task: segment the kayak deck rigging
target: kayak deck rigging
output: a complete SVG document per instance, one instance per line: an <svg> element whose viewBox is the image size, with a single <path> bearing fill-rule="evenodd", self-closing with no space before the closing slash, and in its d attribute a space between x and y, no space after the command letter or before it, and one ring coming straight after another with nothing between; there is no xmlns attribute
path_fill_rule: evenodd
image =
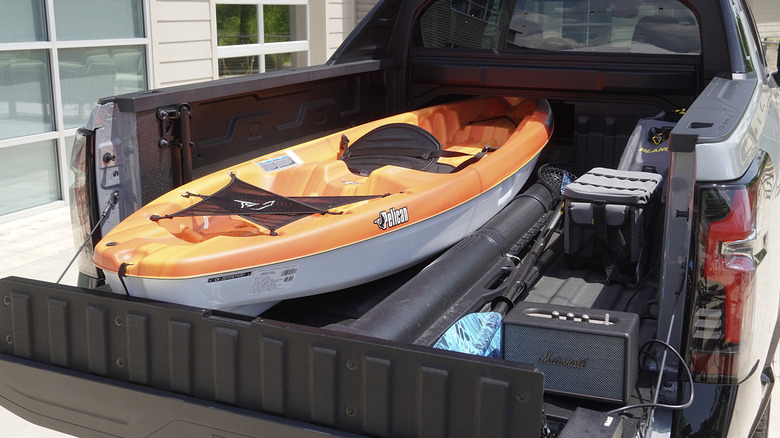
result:
<svg viewBox="0 0 780 438"><path fill-rule="evenodd" d="M219 190L211 195L203 195L185 191L184 197L195 196L203 199L199 202L174 213L163 215L153 215L148 218L154 222L164 219L171 219L175 217L237 215L254 223L269 229L271 235L277 235L275 230L308 215L315 214L341 214L329 210L344 205L381 197L387 195L345 196L322 196L288 197L277 194L253 185L239 179L235 174L231 173L229 183Z"/></svg>

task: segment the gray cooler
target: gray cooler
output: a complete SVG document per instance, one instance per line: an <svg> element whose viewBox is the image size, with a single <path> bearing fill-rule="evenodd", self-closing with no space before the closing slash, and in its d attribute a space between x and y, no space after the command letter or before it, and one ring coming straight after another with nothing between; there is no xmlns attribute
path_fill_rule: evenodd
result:
<svg viewBox="0 0 780 438"><path fill-rule="evenodd" d="M609 282L635 283L642 273L645 258L651 246L650 231L651 221L659 202L659 188L663 177L654 173L598 168L594 168L564 188L565 208L564 237L564 249L571 262L602 266Z"/></svg>

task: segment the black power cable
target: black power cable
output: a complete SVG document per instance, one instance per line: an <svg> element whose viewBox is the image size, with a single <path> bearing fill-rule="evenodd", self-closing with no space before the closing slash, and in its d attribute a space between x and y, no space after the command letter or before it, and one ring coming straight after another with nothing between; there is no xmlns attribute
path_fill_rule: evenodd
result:
<svg viewBox="0 0 780 438"><path fill-rule="evenodd" d="M687 365L679 352L667 342L657 339L650 339L641 346L640 351L650 344L655 343L660 344L670 351L678 358L679 362L683 367L686 373L691 386L689 399L686 403L677 405L672 405L660 403L643 403L621 407L607 412L606 415L614 415L630 409L651 407L658 408L665 408L675 410L680 410L688 408L692 405L694 398L694 390L693 385L694 381L690 369Z"/></svg>

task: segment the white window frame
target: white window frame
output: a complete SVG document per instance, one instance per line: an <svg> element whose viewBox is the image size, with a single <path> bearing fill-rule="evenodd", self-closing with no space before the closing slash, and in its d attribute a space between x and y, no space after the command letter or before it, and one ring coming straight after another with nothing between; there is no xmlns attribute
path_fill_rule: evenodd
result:
<svg viewBox="0 0 780 438"><path fill-rule="evenodd" d="M232 58L246 56L259 56L259 73L266 73L265 55L288 53L305 53L307 66L311 64L310 34L310 11L309 0L216 0L213 12L216 21L216 5L243 5L256 6L258 10L258 44L251 44L220 46L216 45L217 62L224 58ZM276 5L305 6L305 21L306 33L305 40L298 40L286 42L280 42L264 43L263 5Z"/></svg>
<svg viewBox="0 0 780 438"><path fill-rule="evenodd" d="M124 46L132 45L144 47L147 63L146 88L151 89L153 82L151 43L150 33L149 0L141 0L145 38L137 38L76 40L61 41L57 39L54 11L54 0L45 0L44 7L47 40L28 42L0 43L0 51L42 50L47 52L49 61L52 99L53 125L50 131L0 140L0 149L13 147L43 141L54 141L58 161L59 193L60 199L47 204L5 214L0 216L0 224L41 212L64 206L69 204L68 193L72 180L70 166L72 143L66 140L76 135L78 128L65 128L59 69L59 50L78 48Z"/></svg>

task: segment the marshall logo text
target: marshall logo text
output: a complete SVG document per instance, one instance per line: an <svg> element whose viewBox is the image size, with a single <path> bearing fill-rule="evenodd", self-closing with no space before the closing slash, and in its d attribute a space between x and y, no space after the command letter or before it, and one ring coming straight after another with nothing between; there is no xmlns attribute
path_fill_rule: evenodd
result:
<svg viewBox="0 0 780 438"><path fill-rule="evenodd" d="M378 218L373 221L381 230L384 230L409 221L409 219L407 207L403 207L399 209L391 208L387 211L380 211Z"/></svg>
<svg viewBox="0 0 780 438"><path fill-rule="evenodd" d="M555 365L565 366L566 367L582 369L587 367L588 360L587 358L579 359L575 359L570 357L556 356L552 351L548 351L546 354L538 359L539 362L544 363Z"/></svg>

